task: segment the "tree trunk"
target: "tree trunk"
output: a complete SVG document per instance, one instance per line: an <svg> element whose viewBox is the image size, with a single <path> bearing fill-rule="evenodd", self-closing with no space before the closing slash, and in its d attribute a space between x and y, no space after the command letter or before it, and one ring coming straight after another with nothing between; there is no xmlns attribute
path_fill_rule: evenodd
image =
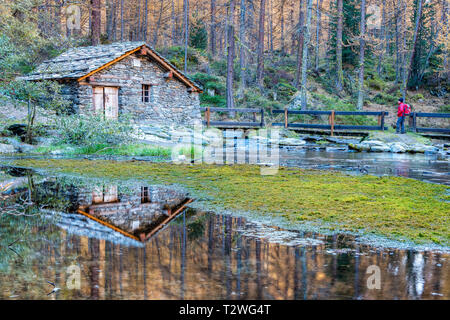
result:
<svg viewBox="0 0 450 320"><path fill-rule="evenodd" d="M359 69L359 73L358 96L358 101L357 106L358 110L362 110L363 106L364 98L363 83L364 85L364 72L365 50L365 40L366 18L366 0L361 0L361 10L360 33L360 46Z"/></svg>
<svg viewBox="0 0 450 320"><path fill-rule="evenodd" d="M383 0L382 3L383 8L382 11L381 33L381 45L377 70L378 75L381 76L382 70L382 64L384 56L385 51L384 48L384 43L387 43L386 29L385 24L386 26L386 0Z"/></svg>
<svg viewBox="0 0 450 320"><path fill-rule="evenodd" d="M184 72L187 73L187 66L188 52L188 48L189 28L189 22L188 18L189 6L189 0L184 0L184 27L185 31L184 42L185 50Z"/></svg>
<svg viewBox="0 0 450 320"><path fill-rule="evenodd" d="M264 36L265 32L264 28L265 16L265 4L266 4L265 0L261 0L260 3L259 27L258 36L258 41L257 64L257 83L261 90L263 89L264 62Z"/></svg>
<svg viewBox="0 0 450 320"><path fill-rule="evenodd" d="M399 36L400 31L399 27L400 23L399 18L400 20L400 0L397 0L397 2L395 5L394 11L395 19L395 37L396 55L396 59L395 68L396 72L395 83L398 83L399 79L400 71L400 34Z"/></svg>
<svg viewBox="0 0 450 320"><path fill-rule="evenodd" d="M227 34L228 38L227 43L228 43L227 52L227 68L226 91L226 102L227 108L234 108L234 96L233 92L234 76L234 68L233 64L234 60L235 43L234 36L234 20L235 0L230 0L229 5L229 13L227 19L227 30L228 28ZM234 117L234 112L229 114Z"/></svg>
<svg viewBox="0 0 450 320"><path fill-rule="evenodd" d="M417 43L418 35L420 28L422 17L422 10L423 0L418 0L418 9L417 7L415 26L413 40L413 45L408 63L409 69L408 67L407 75L408 76L403 78L403 95L404 99L405 99L407 91L407 85L409 81L411 75L412 67L415 56Z"/></svg>
<svg viewBox="0 0 450 320"><path fill-rule="evenodd" d="M321 18L322 4L323 0L317 0L316 14L317 18L316 31L316 37L315 56L315 70L318 74L319 70L319 62L320 46L321 26Z"/></svg>
<svg viewBox="0 0 450 320"><path fill-rule="evenodd" d="M106 17L107 18L106 25L106 35L109 41L113 40L112 39L113 19L114 8L114 4L113 2L109 2L108 4L107 11L108 13Z"/></svg>
<svg viewBox="0 0 450 320"><path fill-rule="evenodd" d="M407 71L407 65L406 67L408 51L407 48L406 35L405 37L407 21L406 15L407 11L407 1L403 0L402 7L403 5L403 10L402 14L403 20L401 26L402 26L401 33L403 36L402 46L401 63L402 86L403 89L403 84L406 83ZM406 94L405 90L402 89L402 94L404 101L406 98Z"/></svg>
<svg viewBox="0 0 450 320"><path fill-rule="evenodd" d="M308 47L310 42L311 34L310 29L311 25L312 7L312 0L307 0L306 24L304 28L304 39L302 59L302 70L301 93L301 109L306 111L307 105L307 80L308 58Z"/></svg>
<svg viewBox="0 0 450 320"><path fill-rule="evenodd" d="M268 40L269 44L268 47L270 51L270 54L273 55L274 48L273 45L273 27L272 10L273 12L272 5L272 0L268 0L269 2L269 35Z"/></svg>
<svg viewBox="0 0 450 320"><path fill-rule="evenodd" d="M142 29L141 22L141 0L138 0L137 3L137 19L136 31L137 39L138 41L142 40L141 33Z"/></svg>
<svg viewBox="0 0 450 320"><path fill-rule="evenodd" d="M160 0L160 7L158 19L154 32L153 41L153 46L156 46L158 41L158 36L160 32L161 23L164 6L164 0Z"/></svg>
<svg viewBox="0 0 450 320"><path fill-rule="evenodd" d="M281 0L280 7L280 38L281 54L284 55L285 53L285 47L284 28L284 11L285 1L287 0Z"/></svg>
<svg viewBox="0 0 450 320"><path fill-rule="evenodd" d="M303 29L304 25L304 15L302 7L303 7L303 1L305 0L300 0L299 3L299 23L297 29L296 27L296 32L298 36L297 51L297 61L296 76L295 80L294 85L297 89L300 89L300 80L301 76L302 64L303 59L302 58L303 53L304 31Z"/></svg>
<svg viewBox="0 0 450 320"><path fill-rule="evenodd" d="M172 4L171 2L172 8L172 14L171 12L172 20L172 44L173 46L177 44L178 43L177 38L177 29L178 21L177 16L175 12L175 0L172 0Z"/></svg>
<svg viewBox="0 0 450 320"><path fill-rule="evenodd" d="M210 44L211 52L212 56L215 56L216 52L216 24L215 20L216 4L215 0L211 0L211 16L210 35Z"/></svg>
<svg viewBox="0 0 450 320"><path fill-rule="evenodd" d="M290 51L291 55L294 55L295 51L296 36L296 32L292 30L291 35L291 42ZM294 6L293 3L290 9L289 20L290 18L290 29L293 30L295 29L294 14Z"/></svg>
<svg viewBox="0 0 450 320"><path fill-rule="evenodd" d="M27 130L25 142L29 144L32 144L32 134L34 122L36 111L36 106L32 103L31 103L30 99L28 99L27 106L28 111L27 120L28 118L27 125Z"/></svg>
<svg viewBox="0 0 450 320"><path fill-rule="evenodd" d="M241 0L240 7L240 24L239 35L240 49L239 54L240 54L239 58L240 66L240 89L238 95L241 100L244 96L244 92L246 87L246 72L247 74L245 56L246 58L246 41L245 37L246 27L246 0Z"/></svg>
<svg viewBox="0 0 450 320"><path fill-rule="evenodd" d="M147 43L148 29L148 0L145 0L144 5L144 20L143 25L144 23L143 30L143 41ZM158 28L159 27L155 28L158 29ZM155 45L155 44L156 43L152 44Z"/></svg>
<svg viewBox="0 0 450 320"><path fill-rule="evenodd" d="M343 90L343 86L344 78L343 80L342 59L342 43L343 21L343 0L337 0L338 19L337 24L336 47L336 77L337 75L336 84L336 88L339 93Z"/></svg>
<svg viewBox="0 0 450 320"><path fill-rule="evenodd" d="M101 13L100 0L91 0L92 13L92 17L91 38L91 44L94 46L99 44L100 42L101 26Z"/></svg>
<svg viewBox="0 0 450 320"><path fill-rule="evenodd" d="M121 0L121 10L120 14L121 26L121 38L120 36L121 42L124 41L124 0Z"/></svg>

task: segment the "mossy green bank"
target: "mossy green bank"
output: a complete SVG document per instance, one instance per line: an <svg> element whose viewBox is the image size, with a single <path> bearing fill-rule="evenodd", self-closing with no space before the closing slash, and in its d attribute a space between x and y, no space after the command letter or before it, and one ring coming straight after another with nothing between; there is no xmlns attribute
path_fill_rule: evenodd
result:
<svg viewBox="0 0 450 320"><path fill-rule="evenodd" d="M432 184L401 177L354 176L338 172L281 167L276 175L260 175L260 167L247 165L178 165L167 163L129 162L95 160L15 160L13 164L17 166L46 169L53 172L111 179L130 179L145 180L153 183L178 184L187 187L192 193L194 197L206 199L211 209L219 208L239 212L255 212L262 215L270 215L284 218L291 224L300 224L304 222L320 222L330 226L336 230L380 235L395 240L411 240L417 243L435 243L446 246L450 243L449 217L450 207L449 187L442 185Z"/></svg>

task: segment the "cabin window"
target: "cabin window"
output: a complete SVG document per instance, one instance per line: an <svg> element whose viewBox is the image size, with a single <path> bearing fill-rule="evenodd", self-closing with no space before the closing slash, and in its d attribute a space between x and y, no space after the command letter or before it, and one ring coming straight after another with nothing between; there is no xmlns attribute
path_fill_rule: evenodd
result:
<svg viewBox="0 0 450 320"><path fill-rule="evenodd" d="M141 187L141 203L148 203L152 202L150 201L149 192L149 188L147 187Z"/></svg>
<svg viewBox="0 0 450 320"><path fill-rule="evenodd" d="M142 87L142 102L153 102L153 86L151 85L143 84Z"/></svg>

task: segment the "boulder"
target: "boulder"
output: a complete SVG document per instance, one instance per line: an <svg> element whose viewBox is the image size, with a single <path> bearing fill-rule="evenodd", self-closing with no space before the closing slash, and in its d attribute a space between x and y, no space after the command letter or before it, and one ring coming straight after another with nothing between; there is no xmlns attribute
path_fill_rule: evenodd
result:
<svg viewBox="0 0 450 320"><path fill-rule="evenodd" d="M402 153L406 152L407 148L407 146L406 145L402 143L396 143L398 142L390 144L389 149L390 147L390 152L395 153Z"/></svg>
<svg viewBox="0 0 450 320"><path fill-rule="evenodd" d="M356 144L354 143L349 143L348 145L349 149L359 151L370 151L370 145L365 144L361 143Z"/></svg>
<svg viewBox="0 0 450 320"><path fill-rule="evenodd" d="M391 150L389 146L385 145L374 145L370 147L370 151L373 152L390 152Z"/></svg>
<svg viewBox="0 0 450 320"><path fill-rule="evenodd" d="M378 140L367 140L360 143L365 144L371 146L369 147L376 146L383 146L387 145L383 142Z"/></svg>
<svg viewBox="0 0 450 320"><path fill-rule="evenodd" d="M433 146L426 145L420 144L416 144L409 147L407 151L413 153L423 153L434 154L438 152L439 150L439 149Z"/></svg>
<svg viewBox="0 0 450 320"><path fill-rule="evenodd" d="M16 150L14 146L13 145L5 144L1 144L0 142L0 153L12 153L16 152Z"/></svg>
<svg viewBox="0 0 450 320"><path fill-rule="evenodd" d="M29 144L21 143L17 143L19 144L15 145L16 151L20 153L28 153L32 152L35 148L35 146Z"/></svg>
<svg viewBox="0 0 450 320"><path fill-rule="evenodd" d="M300 139L292 138L281 138L277 141L275 140L271 140L271 143L278 143L279 145L288 146L298 146L305 145L306 143L306 141Z"/></svg>

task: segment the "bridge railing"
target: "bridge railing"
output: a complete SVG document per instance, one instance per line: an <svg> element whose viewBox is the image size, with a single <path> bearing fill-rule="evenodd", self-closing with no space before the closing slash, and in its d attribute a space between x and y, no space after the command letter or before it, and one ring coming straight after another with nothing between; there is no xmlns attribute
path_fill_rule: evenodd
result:
<svg viewBox="0 0 450 320"><path fill-rule="evenodd" d="M424 132L446 133L450 133L450 120L449 123L449 127L445 128L438 128L422 127L418 127L417 124L417 118L421 117L426 118L450 118L450 113L428 113L416 112L412 112L409 117L409 126L413 132L419 132L417 133Z"/></svg>
<svg viewBox="0 0 450 320"><path fill-rule="evenodd" d="M272 126L282 126L286 128L299 128L318 129L331 130L331 134L333 135L334 130L385 130L389 129L385 125L385 118L388 114L388 112L382 111L378 112L360 111L333 111L335 110L328 111L306 110L290 110L286 108L283 110L272 110L272 114L284 114L284 123L272 123ZM352 125L336 124L335 116L378 116L378 126L360 125ZM328 124L291 123L289 122L289 115L328 115Z"/></svg>
<svg viewBox="0 0 450 320"><path fill-rule="evenodd" d="M264 109L260 108L224 108L204 107L199 109L204 112L204 119L203 124L207 126L226 127L264 127ZM211 112L226 113L250 113L253 117L253 121L241 122L243 121L217 121L211 120ZM257 120L257 115L260 114L260 121Z"/></svg>

